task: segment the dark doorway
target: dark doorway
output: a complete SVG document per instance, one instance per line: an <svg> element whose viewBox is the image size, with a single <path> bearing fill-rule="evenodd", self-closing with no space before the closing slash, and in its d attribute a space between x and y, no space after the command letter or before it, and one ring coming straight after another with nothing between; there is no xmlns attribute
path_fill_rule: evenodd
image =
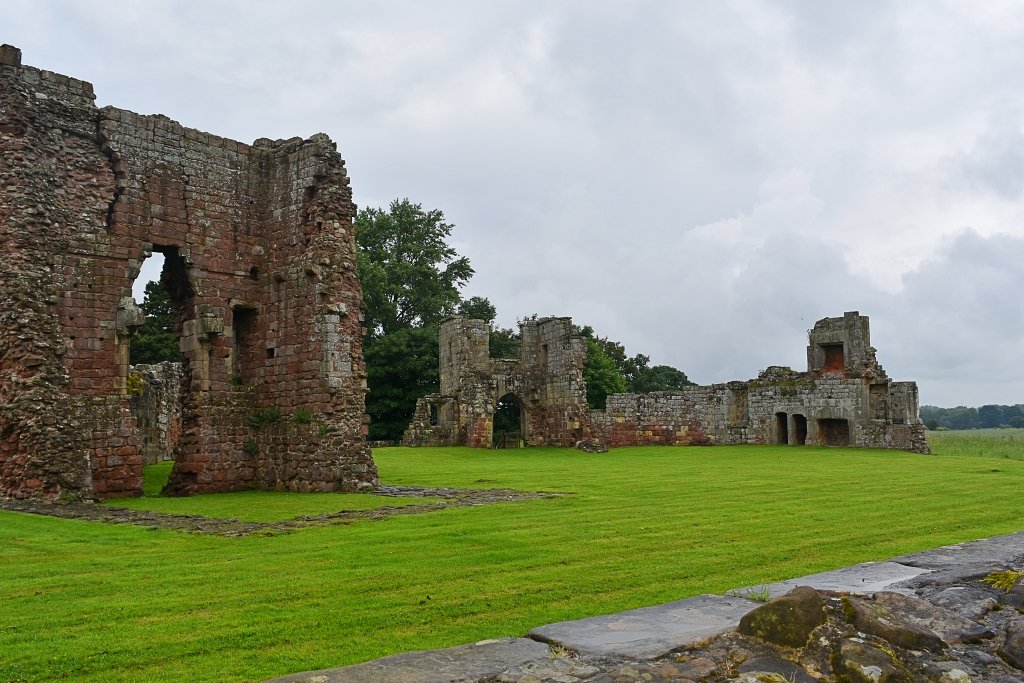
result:
<svg viewBox="0 0 1024 683"><path fill-rule="evenodd" d="M796 445L805 445L807 436L807 420L805 416L800 414L793 414L794 428L794 439L793 443Z"/></svg>
<svg viewBox="0 0 1024 683"><path fill-rule="evenodd" d="M788 415L784 412L777 412L776 418L777 444L784 445L789 444L788 423Z"/></svg>
<svg viewBox="0 0 1024 683"><path fill-rule="evenodd" d="M499 399L493 418L493 447L498 448L520 448L522 443L524 421L522 404L514 394L509 393Z"/></svg>
<svg viewBox="0 0 1024 683"><path fill-rule="evenodd" d="M850 434L848 421L844 419L820 419L818 422L819 440L822 445L833 446L848 446L850 443Z"/></svg>

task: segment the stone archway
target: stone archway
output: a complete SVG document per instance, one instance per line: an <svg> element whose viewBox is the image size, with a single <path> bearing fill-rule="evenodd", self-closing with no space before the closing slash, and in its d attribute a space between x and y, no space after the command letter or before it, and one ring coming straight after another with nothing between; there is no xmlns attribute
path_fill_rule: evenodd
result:
<svg viewBox="0 0 1024 683"><path fill-rule="evenodd" d="M522 446L528 433L528 415L520 399L514 393L508 392L496 401L492 424L492 443L494 448L518 448Z"/></svg>

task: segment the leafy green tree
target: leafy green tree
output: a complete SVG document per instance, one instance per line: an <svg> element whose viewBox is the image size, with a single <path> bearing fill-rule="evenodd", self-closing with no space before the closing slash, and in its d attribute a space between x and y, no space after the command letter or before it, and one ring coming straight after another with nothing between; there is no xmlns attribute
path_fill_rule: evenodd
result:
<svg viewBox="0 0 1024 683"><path fill-rule="evenodd" d="M489 343L489 355L493 358L518 358L521 342L521 336L519 331L508 328L503 328L492 326L490 330Z"/></svg>
<svg viewBox="0 0 1024 683"><path fill-rule="evenodd" d="M671 391L694 385L684 372L673 367L664 365L659 365L648 368L644 368L634 381L631 391L639 393L645 393L657 391Z"/></svg>
<svg viewBox="0 0 1024 683"><path fill-rule="evenodd" d="M482 320L491 325L496 317L496 309L487 298L475 296L461 301L460 302L457 310L459 315L468 318Z"/></svg>
<svg viewBox="0 0 1024 683"><path fill-rule="evenodd" d="M144 299L141 307L147 319L131 339L129 356L130 364L151 364L167 361L179 362L183 360L179 344L179 335L177 331L178 310L171 300L167 292L155 281L151 281L146 284Z"/></svg>
<svg viewBox="0 0 1024 683"><path fill-rule="evenodd" d="M468 259L460 256L447 242L453 228L439 210L426 210L406 199L396 200L386 210L374 208L361 210L356 219L359 270L363 291L366 334L363 343L369 390L365 407L371 419L370 438L376 440L398 440L410 421L418 398L438 389L438 354L437 327L441 320L457 311L462 300L458 289L474 274ZM467 305L479 310L494 309L485 298L473 297Z"/></svg>
<svg viewBox="0 0 1024 683"><path fill-rule="evenodd" d="M357 239L359 250L358 267L363 289L364 304L363 311L368 337L375 338L404 328L429 326L454 313L461 299L458 289L474 274L468 259L461 256L446 242L454 226L445 222L443 213L439 210L426 210L406 199L395 199L387 210L371 208L361 210L356 217Z"/></svg>
<svg viewBox="0 0 1024 683"><path fill-rule="evenodd" d="M607 338L598 337L591 326L583 326L577 330L584 338L595 342L604 354L614 363L626 385L625 391L633 393L646 393L676 389L693 384L681 370L664 365L649 367L650 358L640 353L632 357L628 356L623 345Z"/></svg>
<svg viewBox="0 0 1024 683"><path fill-rule="evenodd" d="M438 335L437 326L426 327L407 327L375 338L363 347L370 391L366 401L366 410L371 419L368 437L372 440L399 440L411 419L417 399L438 390Z"/></svg>
<svg viewBox="0 0 1024 683"><path fill-rule="evenodd" d="M977 411L978 425L983 428L993 428L998 427L1004 424L1003 410L1003 406L990 404L981 406Z"/></svg>
<svg viewBox="0 0 1024 683"><path fill-rule="evenodd" d="M624 393L627 389L627 384L611 356L609 356L600 343L594 339L586 338L587 358L584 368L584 379L586 384L588 405L594 409L602 409L606 407L607 395L617 393Z"/></svg>

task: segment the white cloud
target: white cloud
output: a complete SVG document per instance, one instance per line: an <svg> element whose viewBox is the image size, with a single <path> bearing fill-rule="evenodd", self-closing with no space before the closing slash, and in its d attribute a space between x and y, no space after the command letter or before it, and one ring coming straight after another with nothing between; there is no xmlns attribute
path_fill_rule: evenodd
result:
<svg viewBox="0 0 1024 683"><path fill-rule="evenodd" d="M575 1L554 4L431 2L188 2L109 3L40 1L5 8L5 40L23 48L25 62L93 81L100 103L166 114L188 125L243 140L328 132L347 161L358 204L377 207L403 196L444 211L456 226L455 243L479 271L467 293L491 297L505 326L530 313L569 315L661 363L674 364L703 382L748 378L769 363L803 366L805 331L818 318L856 309L871 316L880 359L894 377L921 380L922 401L940 404L1024 401L1014 348L1021 348L1019 307L1012 298L1024 282L1018 263L1024 234L1024 50L1024 16L1017 2L932 1L835 3L726 1L714 3Z"/></svg>

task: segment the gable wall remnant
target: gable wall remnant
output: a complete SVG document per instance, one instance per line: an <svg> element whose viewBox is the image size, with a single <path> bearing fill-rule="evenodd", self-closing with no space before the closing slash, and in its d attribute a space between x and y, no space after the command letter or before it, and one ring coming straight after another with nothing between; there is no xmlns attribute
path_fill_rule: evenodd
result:
<svg viewBox="0 0 1024 683"><path fill-rule="evenodd" d="M168 491L179 494L261 488L297 490L346 490L375 484L377 474L365 442L364 405L365 380L360 341L361 293L355 263L354 207L343 161L327 136L244 144L187 128L161 115L144 116L113 107L96 108L91 84L20 64L20 52L5 48L0 63L0 214L5 253L0 282L5 299L0 358L0 495L105 498L141 493L141 440L128 398L128 351L143 316L129 297L144 258L157 250L166 256L161 282L178 308L183 355L182 436Z"/></svg>
<svg viewBox="0 0 1024 683"><path fill-rule="evenodd" d="M403 438L405 445L464 445L487 448L492 446L495 411L501 399L511 394L521 407L521 431L525 444L571 446L589 434L588 411L583 374L586 352L585 344L575 331L570 318L547 318L526 321L520 325L521 340L518 359L492 359L489 355L489 329L485 321L455 317L442 322L439 334L439 361L440 391L419 400L412 421Z"/></svg>

